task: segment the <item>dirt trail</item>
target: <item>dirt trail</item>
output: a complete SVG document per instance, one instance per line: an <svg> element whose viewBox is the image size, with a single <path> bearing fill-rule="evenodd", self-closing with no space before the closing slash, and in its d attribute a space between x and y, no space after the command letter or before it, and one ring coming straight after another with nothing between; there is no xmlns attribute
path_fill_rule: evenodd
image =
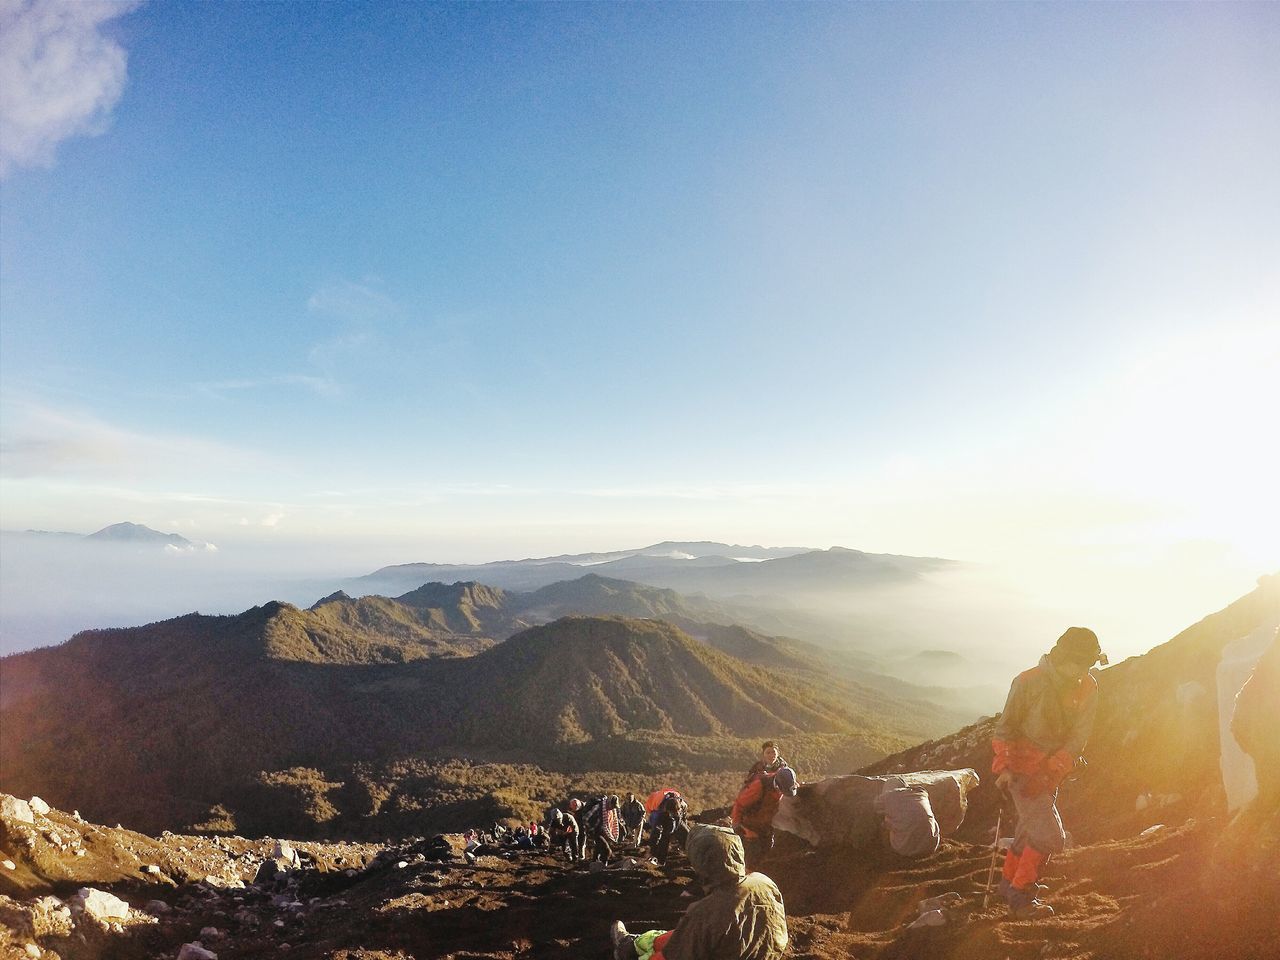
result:
<svg viewBox="0 0 1280 960"><path fill-rule="evenodd" d="M458 837L442 863L429 840L394 845L298 844L304 865L276 886L253 886L253 876L275 847L275 841L166 835L158 838L86 824L53 810L25 848L8 828L0 852L16 861L0 880L0 957L60 957L71 960L175 958L181 945L198 939L222 960L262 960L284 956L306 960L430 959L485 960L606 958L608 924L620 918L634 929L671 928L699 890L682 859L669 871L641 861L632 868L595 871L534 851L482 857L473 865L456 856ZM885 851L813 850L794 840L782 843L765 870L784 891L795 960L991 960L1115 960L1176 957L1192 960L1259 960L1278 956L1275 918L1280 907L1280 816L1256 811L1229 829L1217 820L1191 821L1138 837L1077 848L1051 862L1044 878L1057 916L1042 922L1009 922L997 897L983 910L980 898L990 862L989 848L947 839L935 856L906 862ZM109 889L133 906L129 921L106 927L81 916L59 926L38 909L38 896L51 890L66 899L82 884ZM965 897L940 928L908 929L920 900L953 891ZM62 847L46 840L52 830Z"/></svg>

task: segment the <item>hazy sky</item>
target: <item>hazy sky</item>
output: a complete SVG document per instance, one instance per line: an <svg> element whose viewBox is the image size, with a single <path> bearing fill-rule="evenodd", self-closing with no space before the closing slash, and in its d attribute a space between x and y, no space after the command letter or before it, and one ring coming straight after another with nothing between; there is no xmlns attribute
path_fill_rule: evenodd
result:
<svg viewBox="0 0 1280 960"><path fill-rule="evenodd" d="M1144 577L1187 602L1227 601L1280 564L1280 4L773 5L65 4L3 0L0 4L0 361L3 527L87 531L125 519L219 543L318 544L365 558L464 561L632 546L669 537L830 546L1026 564L1091 598Z"/></svg>

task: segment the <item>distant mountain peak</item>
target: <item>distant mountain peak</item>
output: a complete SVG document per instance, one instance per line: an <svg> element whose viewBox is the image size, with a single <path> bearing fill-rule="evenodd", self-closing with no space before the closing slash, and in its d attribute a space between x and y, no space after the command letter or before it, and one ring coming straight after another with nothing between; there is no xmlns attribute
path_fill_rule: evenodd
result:
<svg viewBox="0 0 1280 960"><path fill-rule="evenodd" d="M502 608L506 591L471 580L447 584L439 582L425 583L419 587L396 598L399 602L409 606L432 608L450 606L466 606L476 608Z"/></svg>
<svg viewBox="0 0 1280 960"><path fill-rule="evenodd" d="M343 603L350 603L354 602L353 598L343 590L340 589L317 601L309 609L314 610L326 604L338 602Z"/></svg>
<svg viewBox="0 0 1280 960"><path fill-rule="evenodd" d="M193 542L178 534L160 532L141 524L129 522L120 522L103 528L87 536L85 539L114 542L170 544L181 547L194 546Z"/></svg>

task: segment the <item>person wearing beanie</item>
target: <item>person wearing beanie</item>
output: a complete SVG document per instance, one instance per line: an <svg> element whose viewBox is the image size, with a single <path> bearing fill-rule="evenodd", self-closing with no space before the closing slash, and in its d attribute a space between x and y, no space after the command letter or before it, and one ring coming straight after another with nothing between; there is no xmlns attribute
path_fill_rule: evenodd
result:
<svg viewBox="0 0 1280 960"><path fill-rule="evenodd" d="M1051 907L1037 899L1042 888L1037 881L1050 857L1064 850L1065 832L1056 804L1057 789L1073 768L1090 735L1098 706L1098 683L1090 671L1095 664L1107 665L1096 634L1088 628L1070 627L1036 666L1018 675L1013 681L1004 709L994 731L992 772L997 775L996 785L1012 797L1017 820L1013 844L1006 856L1000 887L1014 919L1038 919L1054 915Z"/></svg>
<svg viewBox="0 0 1280 960"><path fill-rule="evenodd" d="M798 787L794 770L787 766L783 766L772 772L761 772L749 780L741 789L732 808L731 817L734 831L742 840L748 869L755 869L772 848L774 843L773 821L782 796L796 796Z"/></svg>

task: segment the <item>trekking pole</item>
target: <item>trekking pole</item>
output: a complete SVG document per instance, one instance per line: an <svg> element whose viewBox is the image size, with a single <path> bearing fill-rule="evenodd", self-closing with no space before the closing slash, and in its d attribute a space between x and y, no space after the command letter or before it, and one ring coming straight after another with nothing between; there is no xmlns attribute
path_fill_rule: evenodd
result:
<svg viewBox="0 0 1280 960"><path fill-rule="evenodd" d="M988 907L989 897L991 887L999 849L1000 835L1000 830L1003 810L1001 808L998 812L997 822L992 844L992 852L988 875L982 905L984 910Z"/></svg>

